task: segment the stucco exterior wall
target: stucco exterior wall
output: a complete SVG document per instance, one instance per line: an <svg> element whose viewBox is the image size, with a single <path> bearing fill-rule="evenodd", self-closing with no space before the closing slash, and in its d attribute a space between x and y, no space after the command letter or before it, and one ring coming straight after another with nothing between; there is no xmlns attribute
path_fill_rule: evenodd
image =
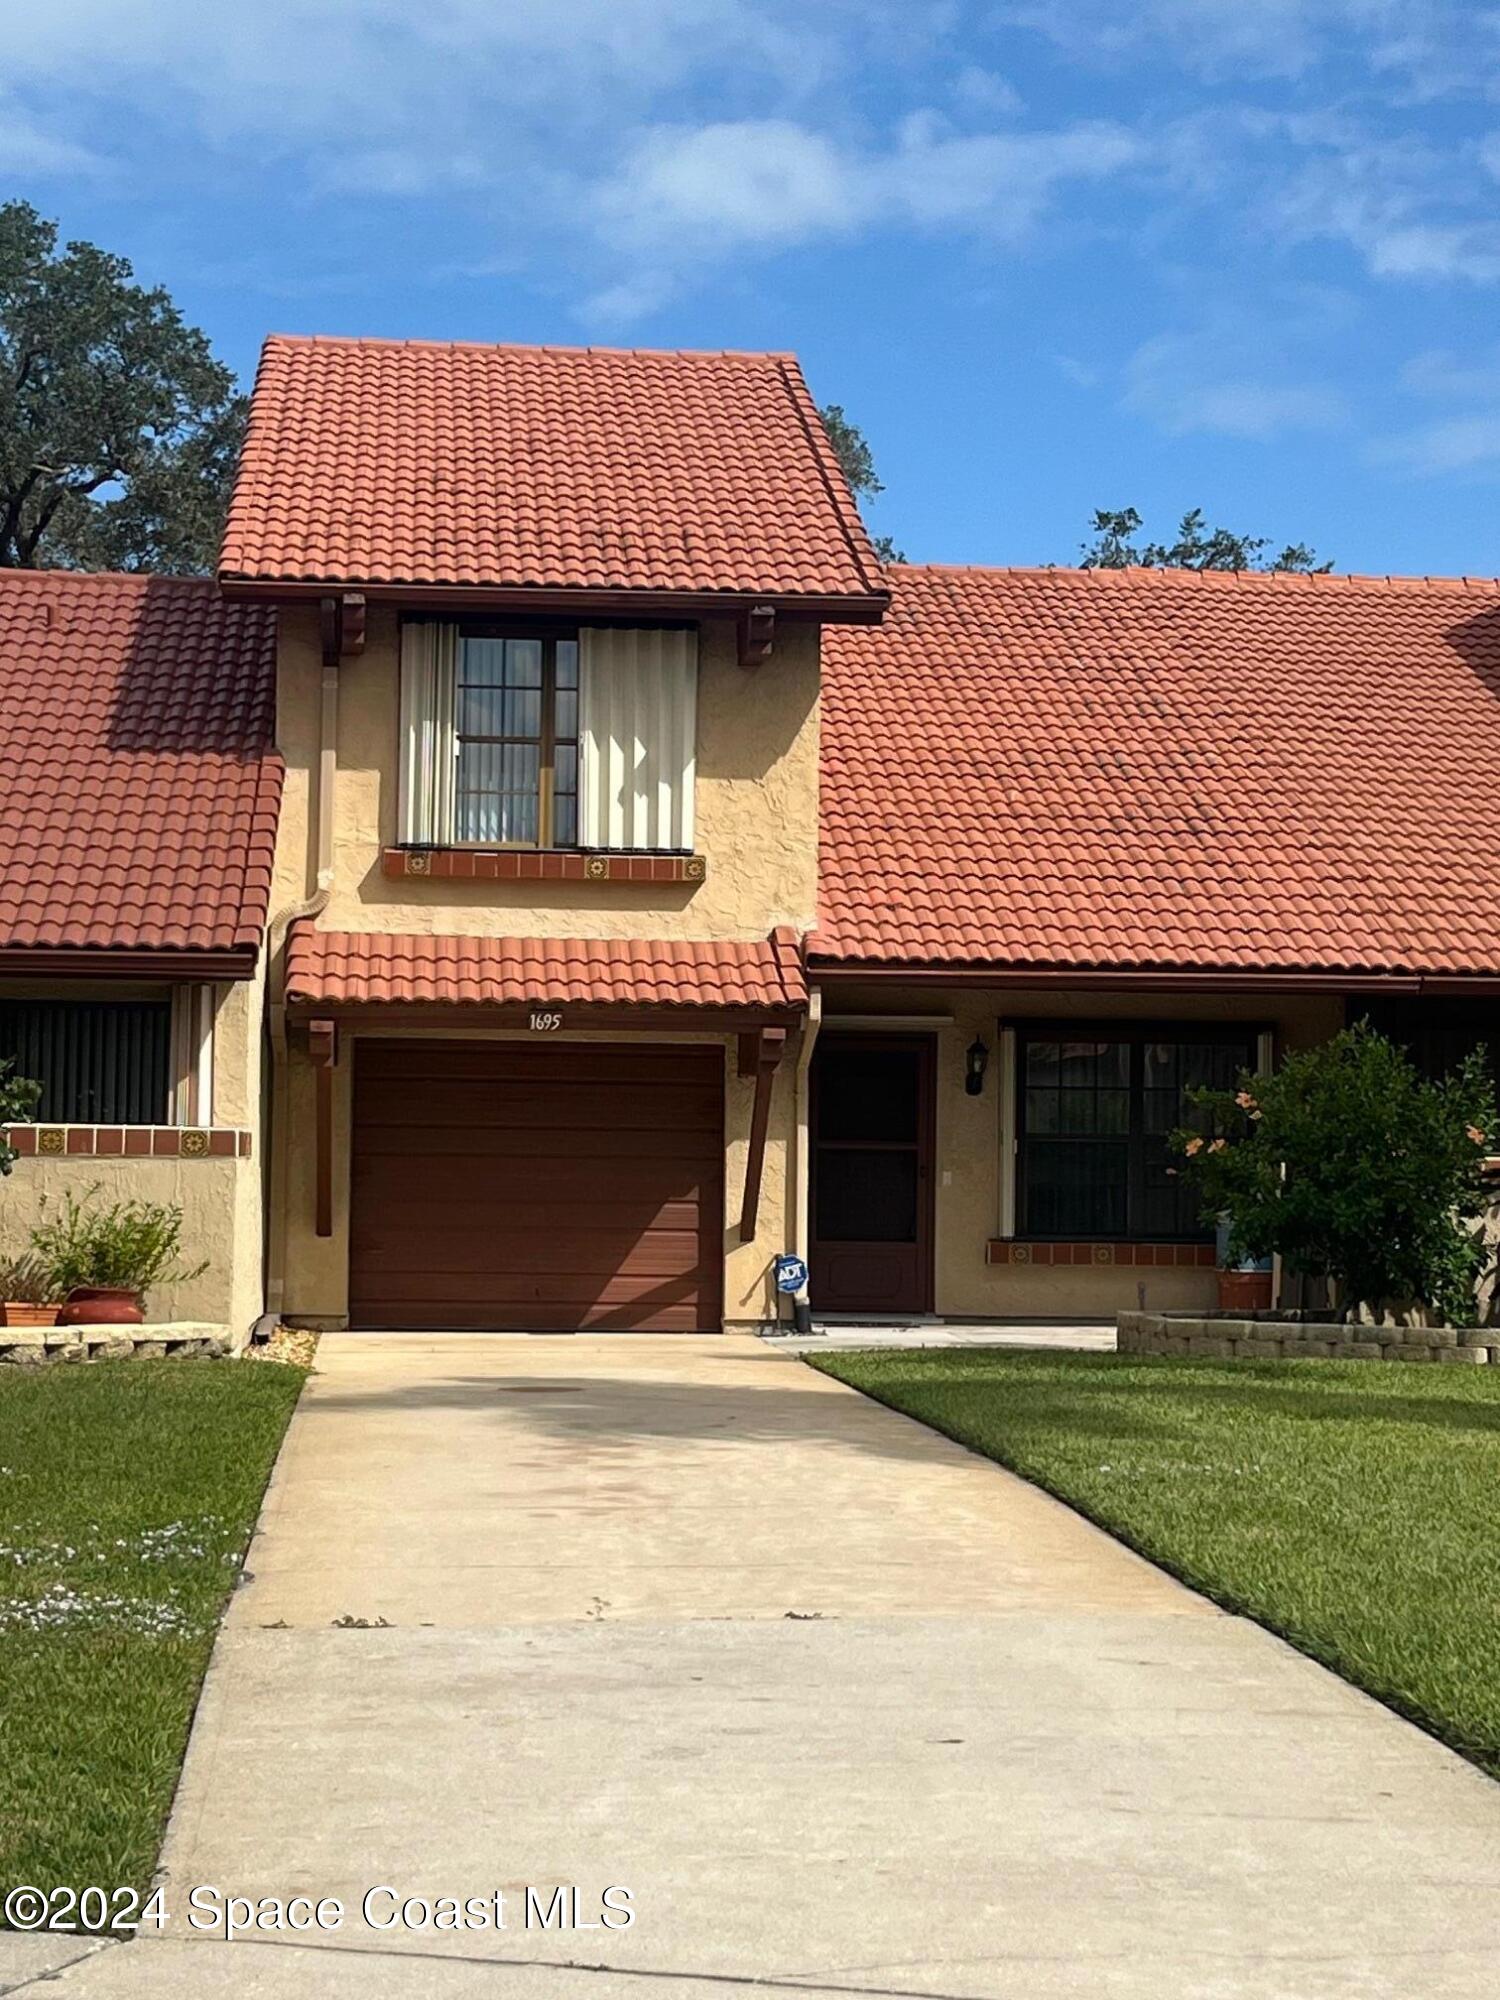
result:
<svg viewBox="0 0 1500 2000"><path fill-rule="evenodd" d="M1275 1030L1279 1050L1306 1046L1334 1035L1343 1024L1343 1001L1335 996L1261 996L1020 992L968 988L839 986L825 993L824 1036L837 1032L840 1016L950 1016L936 1031L935 1308L939 1314L988 1318L1107 1318L1122 1310L1211 1307L1217 1295L1213 1270L1095 1266L1048 1267L985 1263L986 1243L1001 1232L1002 1082L998 1037L1001 1026L1038 1018L1232 1021ZM964 1051L977 1036L989 1046L991 1059L982 1094L970 1097L964 1089Z"/></svg>
<svg viewBox="0 0 1500 2000"><path fill-rule="evenodd" d="M819 706L819 634L816 626L782 623L771 659L749 673L737 664L734 624L728 620L707 621L701 629L694 847L708 861L704 882L675 884L477 882L383 876L380 853L397 842L397 774L399 767L399 631L394 609L372 606L364 651L341 662L332 899L319 924L326 929L490 935L760 939L779 923L809 929L815 917ZM278 680L278 738L288 766L279 831L275 908L309 895L315 873L309 818L317 752L321 654L316 608L282 611Z"/></svg>
<svg viewBox="0 0 1500 2000"><path fill-rule="evenodd" d="M88 1155L23 1157L0 1186L0 1255L13 1256L25 1251L31 1229L68 1191L81 1201L95 1188L100 1204L136 1199L181 1205L184 1215L184 1264L208 1260L208 1271L185 1285L159 1286L147 1304L154 1318L225 1323L239 1343L263 1309L263 1130L261 1098L265 954L251 980L220 982L214 989L212 1126L250 1131L252 1151L248 1158L131 1158ZM171 989L162 985L93 981L74 985L17 979L3 983L0 992L14 997L100 1000L166 997Z"/></svg>
<svg viewBox="0 0 1500 2000"><path fill-rule="evenodd" d="M736 1037L723 1035L564 1033L546 1037L549 1052L567 1043L593 1042L659 1047L666 1043L711 1043L724 1049L726 1158L724 1235L725 1257L724 1313L726 1326L758 1324L779 1315L771 1268L777 1255L790 1248L795 1224L791 1209L794 1158L796 1037L791 1037L774 1081L756 1232L751 1242L740 1242L739 1230L754 1084L738 1076ZM314 1070L304 1050L294 1048L291 1054L286 1317L291 1323L341 1324L348 1314L351 1088L357 1035L347 1035L334 1073L333 1234L320 1239L314 1229ZM533 1042L527 1035L500 1031L464 1039ZM438 1027L427 1038L455 1039Z"/></svg>
<svg viewBox="0 0 1500 2000"><path fill-rule="evenodd" d="M146 1303L152 1320L210 1322L229 1326L236 1342L242 1342L260 1311L260 1215L259 1168L256 1159L174 1159L156 1158L36 1157L19 1160L12 1174L0 1184L0 1254L13 1257L26 1249L30 1230L70 1192L80 1201L92 1195L102 1206L133 1199L180 1205L183 1212L183 1264L190 1266L207 1259L208 1270L188 1283L154 1287Z"/></svg>

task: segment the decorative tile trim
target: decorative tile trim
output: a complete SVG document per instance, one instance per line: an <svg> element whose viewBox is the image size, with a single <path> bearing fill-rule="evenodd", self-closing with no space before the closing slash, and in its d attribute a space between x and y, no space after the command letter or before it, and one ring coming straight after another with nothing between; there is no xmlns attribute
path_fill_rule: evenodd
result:
<svg viewBox="0 0 1500 2000"><path fill-rule="evenodd" d="M252 1150L252 1133L244 1128L207 1128L15 1125L8 1129L10 1142L21 1157L87 1157L249 1158Z"/></svg>
<svg viewBox="0 0 1500 2000"><path fill-rule="evenodd" d="M551 850L515 849L484 851L460 848L413 849L388 847L382 853L382 872L386 877L484 881L598 881L639 884L697 883L706 880L707 860L703 855L644 855Z"/></svg>
<svg viewBox="0 0 1500 2000"><path fill-rule="evenodd" d="M986 1244L986 1263L993 1264L1052 1266L1097 1265L1134 1268L1165 1267L1214 1268L1216 1257L1214 1245L1197 1243L1061 1242L1030 1242L994 1238Z"/></svg>

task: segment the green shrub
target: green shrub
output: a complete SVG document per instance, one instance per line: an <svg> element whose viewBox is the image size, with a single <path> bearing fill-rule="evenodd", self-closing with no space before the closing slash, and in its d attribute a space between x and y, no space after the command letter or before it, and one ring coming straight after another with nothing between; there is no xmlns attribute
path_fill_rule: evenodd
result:
<svg viewBox="0 0 1500 2000"><path fill-rule="evenodd" d="M96 1185L80 1203L68 1192L56 1217L45 1217L31 1232L31 1245L60 1297L80 1286L125 1288L143 1296L155 1283L183 1283L203 1273L206 1262L188 1269L179 1264L183 1219L180 1206L152 1203L136 1199L101 1207L92 1205L99 1191Z"/></svg>
<svg viewBox="0 0 1500 2000"><path fill-rule="evenodd" d="M0 1175L9 1175L18 1156L9 1139L9 1124L28 1122L34 1115L42 1093L42 1083L16 1075L17 1063L16 1058L0 1058Z"/></svg>
<svg viewBox="0 0 1500 2000"><path fill-rule="evenodd" d="M1292 1271L1332 1278L1344 1310L1428 1307L1454 1323L1472 1322L1483 1250L1474 1223L1486 1200L1481 1164L1495 1126L1495 1106L1481 1051L1440 1082L1424 1081L1398 1047L1362 1022L1317 1047L1293 1054L1269 1079L1243 1075L1238 1092L1197 1092L1200 1130L1179 1130L1173 1138L1201 1198L1205 1221L1229 1213L1232 1254L1261 1258L1278 1253Z"/></svg>

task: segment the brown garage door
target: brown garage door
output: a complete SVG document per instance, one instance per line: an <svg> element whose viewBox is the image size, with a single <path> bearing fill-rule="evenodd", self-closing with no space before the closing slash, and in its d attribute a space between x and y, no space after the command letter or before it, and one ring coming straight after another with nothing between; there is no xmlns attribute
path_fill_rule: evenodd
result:
<svg viewBox="0 0 1500 2000"><path fill-rule="evenodd" d="M368 1328L717 1330L720 1324L723 1244L723 1057L720 1048L633 1048L360 1040L355 1042L350 1267L350 1323Z"/></svg>

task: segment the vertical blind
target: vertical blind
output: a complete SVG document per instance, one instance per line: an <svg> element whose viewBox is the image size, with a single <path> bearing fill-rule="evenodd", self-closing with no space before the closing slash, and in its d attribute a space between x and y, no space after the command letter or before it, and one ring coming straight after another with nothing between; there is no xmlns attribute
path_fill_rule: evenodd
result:
<svg viewBox="0 0 1500 2000"><path fill-rule="evenodd" d="M18 1074L39 1081L44 1088L36 1116L41 1123L163 1124L170 1122L171 1078L171 1010L169 1002L89 1002L28 1000L0 1002L0 1055L16 1058Z"/></svg>
<svg viewBox="0 0 1500 2000"><path fill-rule="evenodd" d="M402 626L400 681L401 727L400 840L408 844L437 845L455 838L456 678L459 638L456 626L434 622L408 622Z"/></svg>
<svg viewBox="0 0 1500 2000"><path fill-rule="evenodd" d="M682 629L586 629L580 634L582 839L587 847L688 850L692 847L697 667L696 632Z"/></svg>

